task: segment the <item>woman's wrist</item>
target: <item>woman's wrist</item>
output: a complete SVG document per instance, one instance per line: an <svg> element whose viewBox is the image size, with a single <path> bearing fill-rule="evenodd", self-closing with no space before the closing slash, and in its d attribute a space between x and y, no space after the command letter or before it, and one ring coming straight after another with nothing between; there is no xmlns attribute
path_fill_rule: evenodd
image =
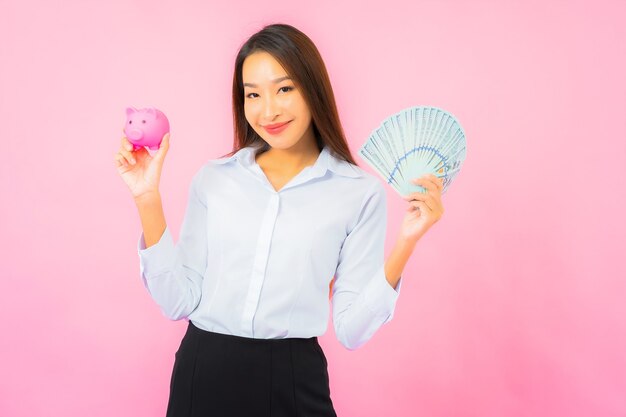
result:
<svg viewBox="0 0 626 417"><path fill-rule="evenodd" d="M406 238L402 236L398 236L397 240L396 241L396 246L404 251L408 251L412 252L412 251L421 237L420 235L418 238Z"/></svg>
<svg viewBox="0 0 626 417"><path fill-rule="evenodd" d="M150 205L155 203L153 202L160 201L161 199L160 192L157 190L153 191L146 192L138 196L134 197L134 201L137 206L144 205Z"/></svg>

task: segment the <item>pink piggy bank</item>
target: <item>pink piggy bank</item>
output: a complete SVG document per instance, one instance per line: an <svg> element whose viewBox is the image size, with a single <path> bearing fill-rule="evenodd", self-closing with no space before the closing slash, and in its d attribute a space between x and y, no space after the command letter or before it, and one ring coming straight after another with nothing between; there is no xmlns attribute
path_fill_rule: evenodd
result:
<svg viewBox="0 0 626 417"><path fill-rule="evenodd" d="M163 137L170 129L168 120L164 113L155 108L151 107L138 110L132 107L126 109L127 120L125 126L124 132L129 141L133 144L133 151L144 147L148 147L152 150L158 150Z"/></svg>

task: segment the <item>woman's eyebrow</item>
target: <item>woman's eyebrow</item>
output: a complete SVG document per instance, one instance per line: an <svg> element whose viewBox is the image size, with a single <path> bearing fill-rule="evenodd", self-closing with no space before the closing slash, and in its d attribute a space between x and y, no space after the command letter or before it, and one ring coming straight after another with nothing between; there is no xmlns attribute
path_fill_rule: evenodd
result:
<svg viewBox="0 0 626 417"><path fill-rule="evenodd" d="M276 84L282 81L287 79L291 79L291 77L287 76L283 76L285 77L282 77L272 80L273 83ZM251 83L245 83L242 85L256 88L257 86L258 85Z"/></svg>

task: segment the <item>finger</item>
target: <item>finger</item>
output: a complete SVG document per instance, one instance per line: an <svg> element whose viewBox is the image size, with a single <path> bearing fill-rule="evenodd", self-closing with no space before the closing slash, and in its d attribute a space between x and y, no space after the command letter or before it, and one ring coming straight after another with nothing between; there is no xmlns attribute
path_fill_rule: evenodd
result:
<svg viewBox="0 0 626 417"><path fill-rule="evenodd" d="M125 150L126 149L122 149L118 152L126 159L126 161L132 165L134 165L136 162L136 158L133 152Z"/></svg>
<svg viewBox="0 0 626 417"><path fill-rule="evenodd" d="M427 194L419 192L414 192L402 197L405 201L422 200L426 198L427 196Z"/></svg>
<svg viewBox="0 0 626 417"><path fill-rule="evenodd" d="M421 214L421 210L419 207L419 206L411 204L407 209L407 212L413 214L417 214L418 218Z"/></svg>
<svg viewBox="0 0 626 417"><path fill-rule="evenodd" d="M411 202L411 205L415 207L420 210L421 213L426 213L427 211L431 211L432 213L432 209L426 202L418 201L414 201L416 202Z"/></svg>
<svg viewBox="0 0 626 417"><path fill-rule="evenodd" d="M440 195L438 189L429 193L415 192L408 195L401 197L406 201L421 201L428 202L429 206L433 206L439 198Z"/></svg>
<svg viewBox="0 0 626 417"><path fill-rule="evenodd" d="M126 161L132 165L134 165L136 162L135 156L133 152L122 146L119 150L118 152ZM132 143L131 145L131 150L132 148Z"/></svg>
<svg viewBox="0 0 626 417"><path fill-rule="evenodd" d="M433 174L427 174L423 177L425 177L430 180L434 183L436 184L439 180L440 179L437 175Z"/></svg>
<svg viewBox="0 0 626 417"><path fill-rule="evenodd" d="M442 192L444 179L435 175L433 175L433 182L436 184L439 191Z"/></svg>
<svg viewBox="0 0 626 417"><path fill-rule="evenodd" d="M155 153L155 158L159 159L163 159L165 156L169 148L169 142L170 134L168 131L163 137L158 150L156 154Z"/></svg>
<svg viewBox="0 0 626 417"><path fill-rule="evenodd" d="M415 179L412 180L413 183L421 186L427 190L427 192L438 192L439 188L437 182L437 178L431 175L426 175L419 178Z"/></svg>
<svg viewBox="0 0 626 417"><path fill-rule="evenodd" d="M426 174L421 178L426 180L435 185L437 189L441 190L442 184L443 186L443 181L441 178L434 174Z"/></svg>
<svg viewBox="0 0 626 417"><path fill-rule="evenodd" d="M123 136L121 140L121 148L124 152L120 151L129 161L132 159L137 159L137 154L144 148L140 148L136 150L134 144L129 141L127 137Z"/></svg>
<svg viewBox="0 0 626 417"><path fill-rule="evenodd" d="M121 140L121 147L129 151L133 151L134 147L134 146L128 139L125 135L124 135Z"/></svg>
<svg viewBox="0 0 626 417"><path fill-rule="evenodd" d="M436 192L430 193L427 196L423 201L427 204L427 205L433 212L438 211L443 211L443 206L441 198L441 191L437 190Z"/></svg>
<svg viewBox="0 0 626 417"><path fill-rule="evenodd" d="M116 153L114 157L116 162L116 167L120 168L118 167L128 166L128 164L124 156L122 155L118 152L119 153Z"/></svg>
<svg viewBox="0 0 626 417"><path fill-rule="evenodd" d="M423 206L429 210L431 212L435 211L434 210L435 205L433 203L432 199L429 201L425 201L423 202Z"/></svg>

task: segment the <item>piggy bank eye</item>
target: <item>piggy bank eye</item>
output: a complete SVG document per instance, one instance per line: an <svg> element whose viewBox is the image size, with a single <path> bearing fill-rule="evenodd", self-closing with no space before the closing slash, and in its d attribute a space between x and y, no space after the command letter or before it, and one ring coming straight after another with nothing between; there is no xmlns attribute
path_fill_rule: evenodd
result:
<svg viewBox="0 0 626 417"><path fill-rule="evenodd" d="M132 124L132 120L131 121L130 119L129 124Z"/></svg>
<svg viewBox="0 0 626 417"><path fill-rule="evenodd" d="M145 120L141 120L143 121L141 122L145 124L147 122Z"/></svg>

